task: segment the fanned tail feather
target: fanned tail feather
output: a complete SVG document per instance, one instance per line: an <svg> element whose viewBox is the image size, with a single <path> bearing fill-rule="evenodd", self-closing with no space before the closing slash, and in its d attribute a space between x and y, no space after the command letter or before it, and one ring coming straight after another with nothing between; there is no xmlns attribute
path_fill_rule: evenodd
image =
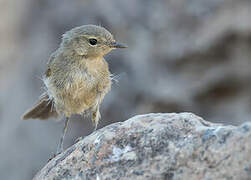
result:
<svg viewBox="0 0 251 180"><path fill-rule="evenodd" d="M25 113L22 118L23 120L32 119L38 119L45 120L51 117L57 117L58 115L58 114L55 107L54 106L53 100L49 99L48 95L44 95L36 105Z"/></svg>

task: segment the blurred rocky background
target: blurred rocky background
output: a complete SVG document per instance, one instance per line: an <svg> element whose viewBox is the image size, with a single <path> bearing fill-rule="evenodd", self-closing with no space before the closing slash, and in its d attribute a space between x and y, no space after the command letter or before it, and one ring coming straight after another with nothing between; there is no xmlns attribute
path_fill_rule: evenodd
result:
<svg viewBox="0 0 251 180"><path fill-rule="evenodd" d="M112 89L102 105L102 121L99 127L118 121L123 121L134 115L152 112L178 112L189 111L213 122L237 125L245 121L250 121L251 107L251 0L206 0L193 0L189 1L183 0L72 0L0 0L0 86L0 178L7 180L22 180L31 179L39 169L44 166L49 158L55 151L63 125L55 120L43 121L36 120L24 121L20 120L20 116L35 103L42 91L42 83L41 78L50 54L58 47L63 33L71 28L85 24L94 24L103 26L115 34L116 39L127 44L130 48L112 52L106 58L110 65L111 72L116 75L118 83L114 82ZM71 122L69 130L67 134L65 146L70 146L77 137L89 134L93 128L89 119L75 116Z"/></svg>

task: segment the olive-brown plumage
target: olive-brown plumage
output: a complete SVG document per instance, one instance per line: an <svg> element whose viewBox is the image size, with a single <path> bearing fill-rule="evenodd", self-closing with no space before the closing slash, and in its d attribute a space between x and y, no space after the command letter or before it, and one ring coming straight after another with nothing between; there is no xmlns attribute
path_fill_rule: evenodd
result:
<svg viewBox="0 0 251 180"><path fill-rule="evenodd" d="M43 78L44 83L46 88L46 92L41 97L38 103L30 110L24 114L23 119L46 119L50 117L56 117L61 114L66 116L66 119L64 131L58 150L61 151L63 141L69 118L72 114L81 114L87 112L91 112L93 122L96 128L100 118L99 107L105 95L111 89L111 75L109 71L108 65L103 56L115 48L124 48L125 46L116 42L110 32L109 32L103 27L92 25L85 25L72 29L64 34L60 46L51 56L49 60L47 69Z"/></svg>

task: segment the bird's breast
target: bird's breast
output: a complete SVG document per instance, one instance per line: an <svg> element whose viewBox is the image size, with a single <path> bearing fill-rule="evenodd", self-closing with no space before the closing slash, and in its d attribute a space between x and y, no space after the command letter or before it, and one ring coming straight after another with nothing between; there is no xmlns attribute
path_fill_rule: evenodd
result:
<svg viewBox="0 0 251 180"><path fill-rule="evenodd" d="M110 73L107 64L104 63L94 68L93 64L84 67L77 67L73 68L70 72L65 73L65 76L61 79L61 82L55 82L53 76L47 79L46 84L48 90L55 100L55 104L59 110L64 112L66 114L79 114L90 108L96 104L98 100L98 97L103 97L109 91L111 86ZM60 84L60 88L57 88L56 84Z"/></svg>

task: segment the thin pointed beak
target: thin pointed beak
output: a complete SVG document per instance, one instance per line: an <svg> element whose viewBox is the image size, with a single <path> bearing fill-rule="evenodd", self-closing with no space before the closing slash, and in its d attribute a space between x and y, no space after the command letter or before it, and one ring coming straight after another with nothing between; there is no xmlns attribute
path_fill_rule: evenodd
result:
<svg viewBox="0 0 251 180"><path fill-rule="evenodd" d="M124 44L116 42L112 43L109 45L111 48L127 48L128 46Z"/></svg>

